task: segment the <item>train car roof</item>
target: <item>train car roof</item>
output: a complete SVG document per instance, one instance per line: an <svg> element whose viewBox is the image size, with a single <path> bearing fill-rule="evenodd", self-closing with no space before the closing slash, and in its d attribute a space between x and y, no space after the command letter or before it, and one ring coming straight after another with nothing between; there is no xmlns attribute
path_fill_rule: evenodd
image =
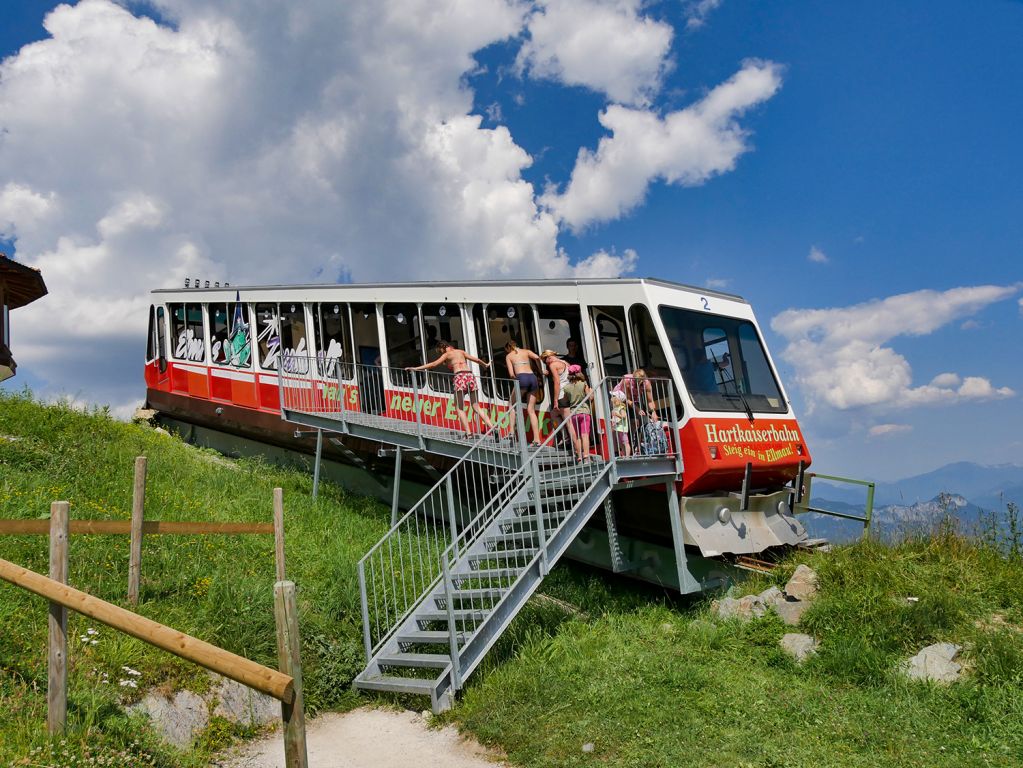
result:
<svg viewBox="0 0 1023 768"><path fill-rule="evenodd" d="M492 280L428 281L373 283L331 283L252 285L225 285L205 287L155 288L152 293L178 293L238 291L300 290L315 290L351 288L355 289L431 288L473 288L573 286L641 285L646 284L693 293L718 297L749 304L742 296L707 288L703 288L656 278L583 278L579 279L526 279Z"/></svg>

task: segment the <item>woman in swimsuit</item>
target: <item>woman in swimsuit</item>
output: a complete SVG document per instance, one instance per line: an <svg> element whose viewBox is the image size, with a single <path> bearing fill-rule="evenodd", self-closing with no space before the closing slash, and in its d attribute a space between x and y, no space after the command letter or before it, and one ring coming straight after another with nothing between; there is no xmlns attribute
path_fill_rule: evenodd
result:
<svg viewBox="0 0 1023 768"><path fill-rule="evenodd" d="M519 348L515 341L509 341L505 346L507 368L509 377L517 379L520 386L520 394L527 403L527 411L532 434L533 445L539 445L540 430L536 410L536 403L540 390L540 386L532 367L532 361L542 364L539 356L529 349ZM513 408L510 427L514 430L515 421L515 413Z"/></svg>
<svg viewBox="0 0 1023 768"><path fill-rule="evenodd" d="M469 399L472 407L489 430L494 425L478 400L478 384L476 378L469 368L468 361L472 361L489 368L490 364L456 347L450 342L439 340L436 349L442 354L436 360L420 366L406 367L407 372L430 369L446 364L454 373L454 399L457 415L466 433L471 435L472 431L464 406L466 395Z"/></svg>

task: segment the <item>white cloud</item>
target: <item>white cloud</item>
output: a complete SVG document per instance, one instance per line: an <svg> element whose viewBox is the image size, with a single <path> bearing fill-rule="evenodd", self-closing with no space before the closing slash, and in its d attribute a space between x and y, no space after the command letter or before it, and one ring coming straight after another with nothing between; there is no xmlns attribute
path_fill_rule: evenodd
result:
<svg viewBox="0 0 1023 768"><path fill-rule="evenodd" d="M937 375L930 383L933 387L948 388L956 388L960 386L962 382L961 377L957 374L951 372L948 372Z"/></svg>
<svg viewBox="0 0 1023 768"><path fill-rule="evenodd" d="M902 433L910 432L913 428L911 425L891 423L873 425L867 432L872 437L887 437Z"/></svg>
<svg viewBox="0 0 1023 768"><path fill-rule="evenodd" d="M266 0L151 0L169 24L161 25L111 0L83 0L53 9L44 22L48 36L0 62L0 236L15 237L18 260L42 268L51 295L18 312L15 323L21 369L79 400L103 399L122 409L141 392L138 367L151 288L181 285L185 277L245 284L388 279L448 279L496 276L586 276L625 274L636 266L636 251L606 247L585 256L558 248L560 219L522 175L532 161L505 126L484 128L466 77L477 70L474 53L497 42L522 39L528 23L533 33L529 72L557 62L564 83L605 35L620 35L590 64L591 80L578 83L635 104L655 93L667 68L672 29L641 15L640 0L546 4L544 14L579 24L578 49L561 46L521 0L316 0L287 4ZM650 178L692 185L729 169L747 145L735 117L777 89L780 79L776 65L752 63L689 109L664 117L616 106L600 117L616 136L601 143L590 173L617 175L616 156L624 154L628 163L654 153L611 212L637 204ZM588 219L575 174L563 201L571 223ZM627 126L630 114L652 120L653 147Z"/></svg>
<svg viewBox="0 0 1023 768"><path fill-rule="evenodd" d="M658 92L663 77L670 68L668 57L673 36L672 25L640 15L644 0L542 0L527 21L528 37L515 60L518 70L534 77L554 80L604 93L613 101L628 104L646 104Z"/></svg>
<svg viewBox="0 0 1023 768"><path fill-rule="evenodd" d="M1019 309L1021 314L1023 314L1023 298L1020 298L1018 302Z"/></svg>
<svg viewBox="0 0 1023 768"><path fill-rule="evenodd" d="M684 11L686 18L686 23L687 29L696 29L704 26L709 15L721 5L722 0L690 0L685 5Z"/></svg>
<svg viewBox="0 0 1023 768"><path fill-rule="evenodd" d="M976 320L971 318L963 322L960 326L961 330L976 330L981 328L981 324Z"/></svg>
<svg viewBox="0 0 1023 768"><path fill-rule="evenodd" d="M827 263L829 260L828 256L818 247L815 245L811 247L807 257L810 262L817 263Z"/></svg>
<svg viewBox="0 0 1023 768"><path fill-rule="evenodd" d="M790 309L772 319L771 327L788 341L783 357L796 369L796 380L807 396L811 407L821 404L840 410L871 406L895 408L1007 397L1015 394L1009 387L996 387L984 378L949 372L938 375L929 384L913 387L911 366L907 360L885 344L895 337L926 335L955 320L974 314L989 304L1007 299L1019 291L1020 285L964 287L941 292L923 290L842 308L808 310Z"/></svg>
<svg viewBox="0 0 1023 768"><path fill-rule="evenodd" d="M0 236L10 239L31 233L34 227L40 224L56 207L55 196L52 192L47 195L40 194L25 186L9 181L0 192Z"/></svg>
<svg viewBox="0 0 1023 768"><path fill-rule="evenodd" d="M771 62L749 61L728 81L714 88L700 101L686 108L661 117L651 111L612 105L599 115L600 123L613 134L601 139L595 152L580 150L569 184L562 194L550 188L542 200L566 225L578 230L593 222L618 218L641 202L651 181L661 179L670 184L698 186L713 176L733 169L738 157L749 149L747 132L738 125L737 118L749 109L774 95L781 86L781 67Z"/></svg>
<svg viewBox="0 0 1023 768"><path fill-rule="evenodd" d="M717 289L723 289L728 287L732 280L725 278L708 278L704 281L704 285L708 288Z"/></svg>

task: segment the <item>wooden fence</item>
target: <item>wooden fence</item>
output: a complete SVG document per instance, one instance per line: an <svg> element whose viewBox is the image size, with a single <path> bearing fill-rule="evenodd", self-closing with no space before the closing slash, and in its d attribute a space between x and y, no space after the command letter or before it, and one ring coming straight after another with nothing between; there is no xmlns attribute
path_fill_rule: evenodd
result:
<svg viewBox="0 0 1023 768"><path fill-rule="evenodd" d="M274 534L275 570L278 582L285 580L283 512L283 492L279 487L273 490L273 523L147 521L144 514L147 471L147 458L139 455L135 461L131 520L70 520L68 533L72 535L130 535L128 587L127 596L130 605L138 605L141 576L142 544L144 535L211 535ZM50 535L50 521L35 519L17 519L13 520L0 520L0 535Z"/></svg>
<svg viewBox="0 0 1023 768"><path fill-rule="evenodd" d="M294 583L285 579L282 489L273 489L273 524L144 521L146 458L140 456L136 461L132 516L131 521L69 521L69 502L54 501L49 520L0 520L0 535L49 535L51 574L47 577L0 558L0 579L49 600L48 681L48 729L51 735L63 732L66 725L67 699L67 610L72 610L281 701L286 768L306 768L308 761L306 748L298 618ZM275 569L274 604L279 670L274 670L67 585L68 574L68 540L70 534L130 534L128 600L137 605L141 570L141 547L143 534L275 534Z"/></svg>

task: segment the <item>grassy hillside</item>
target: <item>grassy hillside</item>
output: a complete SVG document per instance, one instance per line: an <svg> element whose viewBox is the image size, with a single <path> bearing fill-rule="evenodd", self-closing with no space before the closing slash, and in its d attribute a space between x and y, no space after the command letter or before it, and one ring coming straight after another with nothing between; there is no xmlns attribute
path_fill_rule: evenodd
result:
<svg viewBox="0 0 1023 768"><path fill-rule="evenodd" d="M48 514L51 500L69 500L72 519L129 519L134 456L148 456L147 518L167 520L270 521L273 486L284 488L288 571L299 586L307 701L312 708L343 708L357 702L349 684L363 658L354 562L388 529L389 511L366 499L350 496L335 486L324 486L318 505L310 499L310 476L249 461L226 461L144 427L116 422L102 413L86 414L62 407L43 407L24 397L0 396L0 513L0 518L37 518ZM265 664L276 665L272 600L274 573L272 536L150 536L144 542L140 613ZM208 678L192 665L73 613L69 617L70 660L70 740L115 753L138 739L161 765L181 765L184 757L159 749L138 723L127 721L116 706L150 686L203 688ZM46 602L0 582L0 725L0 766L45 743ZM73 536L70 545L70 583L107 600L125 605L129 544L126 536ZM0 556L44 574L48 571L47 537L0 537ZM137 691L119 685L125 665L142 672ZM211 732L210 747L228 729L222 724ZM204 749L191 762L206 764Z"/></svg>
<svg viewBox="0 0 1023 768"><path fill-rule="evenodd" d="M624 579L561 563L544 584L543 592L579 608L573 612L546 600L533 600L473 678L457 708L447 716L525 766L736 766L1019 765L1023 758L1023 562L1007 548L967 541L946 529L891 549L871 542L785 563L777 576L751 582L750 592L781 582L800 560L810 563L821 574L822 594L801 628L822 640L821 652L807 666L797 668L777 647L786 628L774 617L744 624L713 622L706 599L682 601ZM362 661L354 562L387 529L389 510L325 484L318 504L311 502L309 476L250 461L227 461L144 428L8 395L0 397L0 518L40 517L54 499L69 499L73 518L129 518L133 458L145 453L150 467L148 514L155 519L269 520L272 487L285 488L289 574L299 585L307 703L318 709L343 709L360 702L349 686ZM141 613L265 663L274 663L271 597L273 566L271 537L153 537L145 541ZM207 680L190 665L72 614L71 726L67 744L54 747L58 754L111 758L113 765L200 765L236 730L216 722L192 756L160 747L142 722L125 717L122 707L142 692L119 686L124 665L142 671L141 686L202 687ZM45 603L17 589L0 583L0 764L70 765L70 758L48 757L45 734ZM71 542L71 583L114 602L123 602L127 579L127 538L76 535ZM964 681L948 688L907 683L893 672L897 662L938 639L962 643L969 670ZM0 557L46 572L46 537L0 537ZM28 764L17 761L39 748Z"/></svg>

